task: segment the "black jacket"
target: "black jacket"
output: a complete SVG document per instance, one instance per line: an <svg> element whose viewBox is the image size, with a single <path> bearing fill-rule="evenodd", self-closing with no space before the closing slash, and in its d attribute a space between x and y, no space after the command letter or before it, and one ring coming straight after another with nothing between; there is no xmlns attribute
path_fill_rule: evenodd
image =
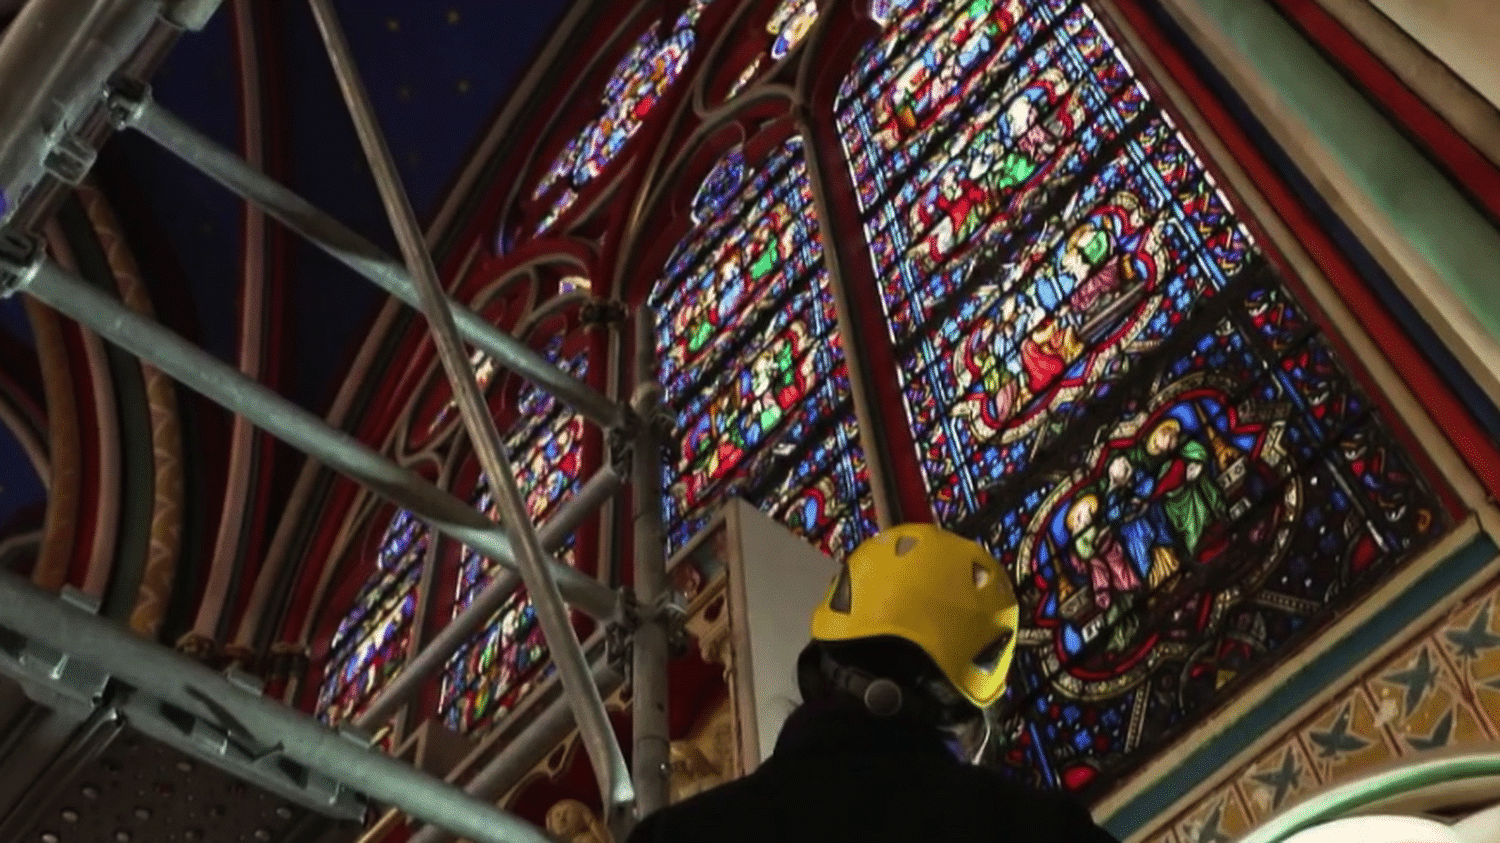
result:
<svg viewBox="0 0 1500 843"><path fill-rule="evenodd" d="M958 761L936 732L880 720L846 708L803 706L788 719L772 756L751 775L703 793L644 818L628 843L803 843L880 843L887 841L906 843L1012 843L1116 843L1113 837L1094 823L1087 811L1059 794L1038 792L1007 781L994 772Z"/></svg>

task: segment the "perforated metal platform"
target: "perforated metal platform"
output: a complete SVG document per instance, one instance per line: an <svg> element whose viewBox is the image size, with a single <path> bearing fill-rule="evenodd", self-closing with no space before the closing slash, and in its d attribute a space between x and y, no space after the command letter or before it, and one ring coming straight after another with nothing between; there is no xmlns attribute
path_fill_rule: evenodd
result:
<svg viewBox="0 0 1500 843"><path fill-rule="evenodd" d="M55 767L32 790L18 812L29 816L9 840L46 843L308 843L352 840L358 833L357 825L338 824L250 785L127 728L113 735L86 736L74 744L72 761Z"/></svg>

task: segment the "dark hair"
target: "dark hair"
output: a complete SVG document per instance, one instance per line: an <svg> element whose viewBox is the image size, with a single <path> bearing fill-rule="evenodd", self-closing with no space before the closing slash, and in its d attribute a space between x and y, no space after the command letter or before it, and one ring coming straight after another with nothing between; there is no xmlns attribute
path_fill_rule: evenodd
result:
<svg viewBox="0 0 1500 843"><path fill-rule="evenodd" d="M922 701L910 709L924 713L921 718L933 726L943 728L959 727L979 720L984 714L960 694L929 656L918 646L904 639L885 636L842 642L812 642L802 651L797 664L798 684L805 703L823 703L847 697L848 691L830 677L824 667L824 657L842 667L858 670L874 678L890 680L904 692Z"/></svg>

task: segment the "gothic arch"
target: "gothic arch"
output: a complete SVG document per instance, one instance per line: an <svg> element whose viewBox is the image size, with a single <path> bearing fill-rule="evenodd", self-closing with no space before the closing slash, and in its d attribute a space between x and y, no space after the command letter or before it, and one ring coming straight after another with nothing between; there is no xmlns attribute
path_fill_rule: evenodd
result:
<svg viewBox="0 0 1500 843"><path fill-rule="evenodd" d="M1220 707L1264 669L1272 652L1294 646L1448 531L1465 507L1424 456L1408 426L1437 429L1388 403L1340 335L1360 328L1326 319L1183 122L1115 36L1119 23L1086 0L827 3L784 57L744 74L767 47L769 21L783 5L714 1L699 8L697 44L638 124L572 183L571 205L549 222L556 182L536 190L560 148L598 128L602 106L589 98L631 44L659 42L692 4L635 3L606 34L609 54L559 78L568 100L538 117L535 151L486 203L490 277L521 268L545 290L548 260L567 253L592 283L572 296L659 309L661 372L678 425L668 507L679 547L714 499L741 493L837 556L880 520L937 520L988 543L1012 570L1028 612L1021 677L1000 710L1006 749L997 763L1012 775L1097 796L1120 784L1160 746ZM612 396L629 394L630 336L593 325L588 380ZM598 571L624 572L629 543L595 560ZM640 42L657 10L667 24ZM1262 551L1252 565L1236 544Z"/></svg>

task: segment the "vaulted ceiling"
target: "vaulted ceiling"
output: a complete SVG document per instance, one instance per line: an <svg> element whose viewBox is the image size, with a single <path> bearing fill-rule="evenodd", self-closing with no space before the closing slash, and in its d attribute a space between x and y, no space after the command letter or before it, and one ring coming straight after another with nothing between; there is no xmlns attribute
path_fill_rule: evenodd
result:
<svg viewBox="0 0 1500 843"><path fill-rule="evenodd" d="M385 294L278 225L252 222L242 201L137 133L125 132L108 141L93 174L116 215L160 320L225 362L237 365L309 410L325 414ZM246 158L357 232L395 253L389 225L307 4L226 0L203 31L183 36L152 83L154 98L168 110ZM463 167L567 4L559 0L341 0L335 3L415 209L424 222L434 219ZM0 301L0 393L11 399L0 404L0 465L0 556L7 538L35 533L42 524L47 486L45 401L33 334L21 296ZM182 408L190 486L210 496L223 495L223 466L204 468L192 452L223 452L232 423L225 411L187 395ZM301 454L267 440L257 454L258 497L284 488L302 462ZM187 556L209 552L218 512L208 505L189 512ZM14 16L20 0L0 0L0 16Z"/></svg>

